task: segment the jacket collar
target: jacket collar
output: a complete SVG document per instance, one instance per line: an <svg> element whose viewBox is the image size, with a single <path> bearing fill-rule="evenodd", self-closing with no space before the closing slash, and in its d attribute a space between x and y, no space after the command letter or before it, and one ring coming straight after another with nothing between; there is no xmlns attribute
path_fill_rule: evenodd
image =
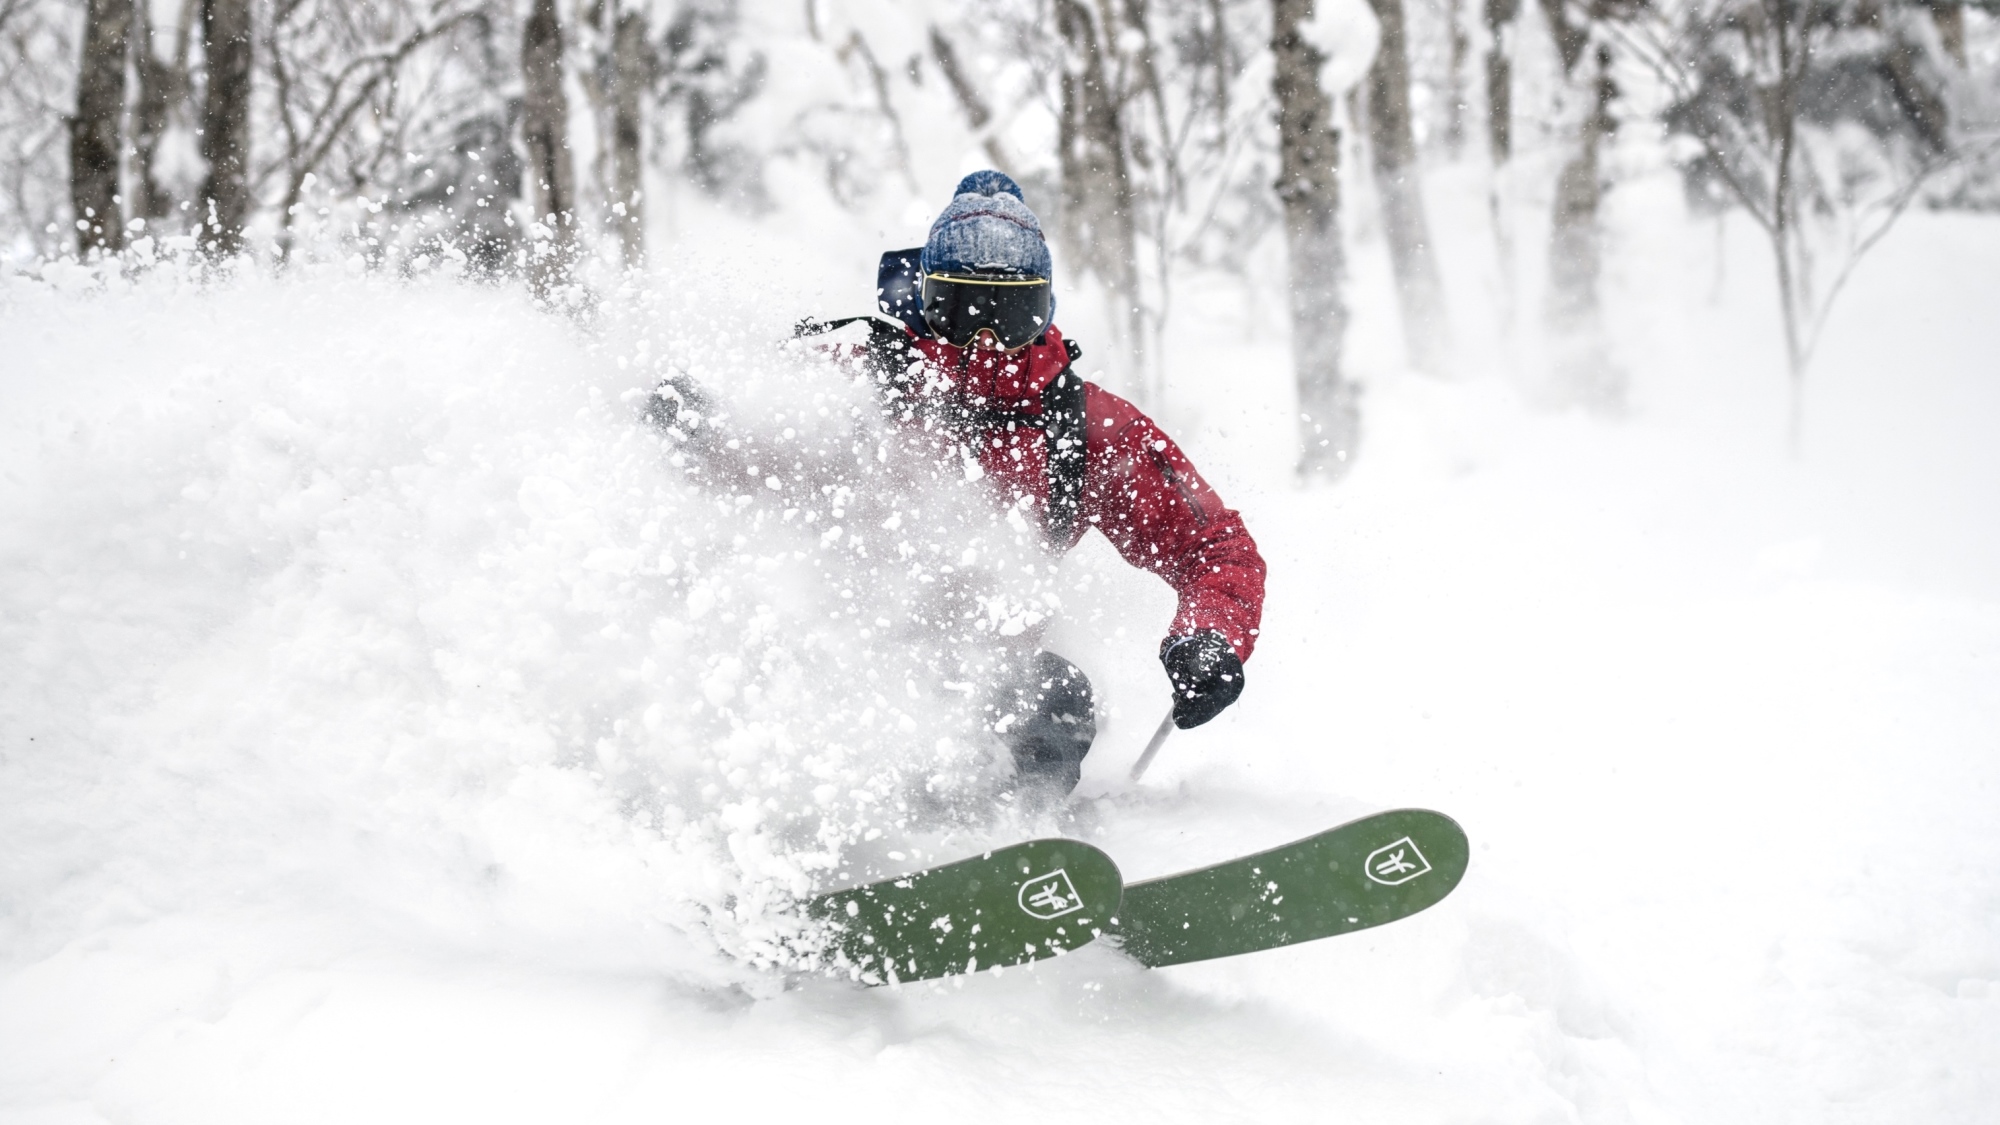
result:
<svg viewBox="0 0 2000 1125"><path fill-rule="evenodd" d="M1071 360L1058 328L1051 325L1041 338L1022 352L1007 354L972 348L962 348L935 339L913 338L912 345L926 357L926 377L921 393L926 396L948 396L973 406L987 406L1039 411L1041 391L1067 368Z"/></svg>

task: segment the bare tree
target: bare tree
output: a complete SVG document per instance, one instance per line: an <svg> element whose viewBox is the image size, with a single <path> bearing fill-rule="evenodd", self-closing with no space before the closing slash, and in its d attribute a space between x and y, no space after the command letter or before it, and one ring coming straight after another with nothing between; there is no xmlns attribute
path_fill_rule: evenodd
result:
<svg viewBox="0 0 2000 1125"><path fill-rule="evenodd" d="M734 4L689 2L678 5L659 42L656 63L656 94L663 106L681 106L685 150L681 168L697 186L717 197L731 197L754 208L764 205L766 195L760 168L753 153L719 135L717 129L761 92L768 63L761 51L745 50Z"/></svg>
<svg viewBox="0 0 2000 1125"><path fill-rule="evenodd" d="M1489 40L1485 61L1486 118L1489 157L1492 174L1488 195L1489 218L1502 282L1496 298L1503 332L1511 334L1516 318L1514 295L1515 262L1510 185L1513 148L1513 55L1521 0L1485 0L1483 14Z"/></svg>
<svg viewBox="0 0 2000 1125"><path fill-rule="evenodd" d="M200 191L202 243L210 252L225 255L240 252L251 203L249 182L250 106L253 54L250 0L203 0L202 21L206 74L200 149L209 169Z"/></svg>
<svg viewBox="0 0 2000 1125"><path fill-rule="evenodd" d="M1410 105L1410 74L1402 0L1369 0L1381 29L1381 43L1366 81L1370 149L1402 315L1403 333L1410 362L1419 369L1436 375L1445 371L1449 334L1441 282L1429 234L1416 151Z"/></svg>
<svg viewBox="0 0 2000 1125"><path fill-rule="evenodd" d="M1589 18L1580 20L1571 18L1570 0L1540 0L1540 5L1557 49L1558 58L1565 76L1572 75L1583 58L1590 41Z"/></svg>
<svg viewBox="0 0 2000 1125"><path fill-rule="evenodd" d="M890 74L877 58L867 39L859 29L855 29L835 51L836 58L844 63L858 64L873 97L875 114L886 127L886 139L894 160L894 167L913 196L919 191L910 147L901 116L896 109L890 87Z"/></svg>
<svg viewBox="0 0 2000 1125"><path fill-rule="evenodd" d="M1597 44L1586 112L1579 127L1576 149L1559 174L1554 201L1549 254L1550 284L1546 311L1554 349L1554 372L1559 398L1602 413L1617 413L1625 405L1625 375L1612 359L1604 333L1599 293L1603 244L1600 209L1604 190L1600 154L1617 126L1610 110L1618 91L1611 74L1612 52L1608 43Z"/></svg>
<svg viewBox="0 0 2000 1125"><path fill-rule="evenodd" d="M1650 67L1676 99L1665 116L1670 129L1699 143L1702 151L1685 169L1691 192L1718 192L1739 204L1763 232L1772 252L1790 396L1788 435L1795 453L1802 439L1804 378L1834 302L1859 262L1891 229L1932 176L1976 152L1951 150L1931 107L1902 87L1916 75L1899 69L1894 55L1904 47L1884 24L1881 0L1706 0L1688 7L1677 27L1660 14L1621 32L1626 46Z"/></svg>
<svg viewBox="0 0 2000 1125"><path fill-rule="evenodd" d="M290 254L294 227L308 182L323 171L341 145L351 148L343 179L356 191L381 190L382 165L399 166L404 136L396 124L399 81L412 57L426 46L484 17L480 0L434 5L420 18L398 7L357 10L340 3L316 4L295 0L274 11L267 52L281 145L277 172L282 178L280 253ZM366 121L373 138L358 137L357 124Z"/></svg>
<svg viewBox="0 0 2000 1125"><path fill-rule="evenodd" d="M531 0L530 14L523 28L521 63L524 82L523 132L528 154L527 174L531 188L536 222L548 234L535 240L531 277L538 291L545 295L567 277L575 256L575 204L573 167L568 140L568 106L563 84L563 38L555 0Z"/></svg>
<svg viewBox="0 0 2000 1125"><path fill-rule="evenodd" d="M133 171L136 182L136 212L151 223L170 215L174 202L172 192L162 183L156 162L161 144L177 112L182 112L189 95L189 53L196 11L196 0L184 0L179 18L170 29L171 53L162 59L149 1L135 0L133 70L137 91L132 110Z"/></svg>
<svg viewBox="0 0 2000 1125"><path fill-rule="evenodd" d="M626 267L642 266L645 255L644 231L642 95L651 84L650 53L647 42L647 21L643 9L622 10L614 3L615 18L611 56L612 85L611 144L611 221Z"/></svg>
<svg viewBox="0 0 2000 1125"><path fill-rule="evenodd" d="M1490 159L1496 169L1506 165L1512 154L1512 44L1514 25L1519 9L1519 0L1485 0L1484 17L1489 39L1486 61L1487 122Z"/></svg>
<svg viewBox="0 0 2000 1125"><path fill-rule="evenodd" d="M79 255L95 248L114 253L125 246L120 177L127 61L132 19L132 0L88 0L77 86L77 108L70 120L70 189Z"/></svg>
<svg viewBox="0 0 2000 1125"><path fill-rule="evenodd" d="M1967 5L1957 0L1931 0L1929 10L1939 36L1941 45L1949 58L1962 70L1969 66L1966 41L1965 12Z"/></svg>
<svg viewBox="0 0 2000 1125"><path fill-rule="evenodd" d="M1280 162L1263 126L1280 112L1267 94L1253 88L1240 94L1233 87L1247 75L1252 61L1269 57L1270 8L1227 4L1220 0L1208 0L1200 5L1159 5L1169 15L1159 39L1175 44L1166 85L1178 107L1173 113L1162 113L1159 141L1173 152L1172 177L1165 183L1171 206L1158 208L1166 241L1162 261L1197 265L1241 274L1250 268L1252 250L1266 231L1283 225L1283 202L1267 189L1264 170L1277 177Z"/></svg>
<svg viewBox="0 0 2000 1125"><path fill-rule="evenodd" d="M990 162L997 169L1012 170L1018 167L993 131L996 120L988 102L974 84L950 38L934 24L930 30L930 47L941 73L952 90L969 124L978 135L982 146Z"/></svg>
<svg viewBox="0 0 2000 1125"><path fill-rule="evenodd" d="M74 4L43 0L0 0L0 236L11 246L31 246L40 254L58 253L73 246L68 167L69 119L75 108L75 68L81 53L81 21L75 18Z"/></svg>
<svg viewBox="0 0 2000 1125"><path fill-rule="evenodd" d="M1064 201L1061 215L1063 239L1085 269L1102 281L1114 310L1113 329L1122 330L1124 350L1144 368L1145 324L1139 287L1137 228L1120 89L1115 88L1108 67L1108 37L1116 35L1116 27L1101 27L1091 10L1079 0L1055 0L1056 26L1069 58L1061 73L1058 142Z"/></svg>
<svg viewBox="0 0 2000 1125"><path fill-rule="evenodd" d="M1468 103L1465 74L1471 50L1470 34L1466 26L1465 10L1468 0L1447 0L1448 71L1447 76L1447 111L1445 137L1448 152L1455 158L1462 152L1465 138Z"/></svg>
<svg viewBox="0 0 2000 1125"><path fill-rule="evenodd" d="M1896 0L1872 0L1861 7L1859 16L1881 39L1880 69L1891 95L1907 121L1925 144L1936 151L1949 147L1950 113L1942 90L1924 75L1926 48L1922 45L1924 12Z"/></svg>
<svg viewBox="0 0 2000 1125"><path fill-rule="evenodd" d="M1333 121L1332 101L1319 81L1324 55L1302 34L1301 27L1311 21L1313 0L1272 0L1273 93L1277 108L1280 172L1275 188L1284 209L1289 265L1293 363L1301 413L1301 472L1331 478L1344 474L1359 440L1359 411L1353 386L1343 378L1342 361L1348 314L1342 290L1346 262L1339 224L1338 133Z"/></svg>

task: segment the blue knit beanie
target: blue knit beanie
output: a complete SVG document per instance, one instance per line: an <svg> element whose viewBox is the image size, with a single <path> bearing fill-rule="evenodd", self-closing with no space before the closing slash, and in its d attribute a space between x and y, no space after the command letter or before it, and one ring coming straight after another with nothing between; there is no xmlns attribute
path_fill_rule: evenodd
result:
<svg viewBox="0 0 2000 1125"><path fill-rule="evenodd" d="M987 170L968 175L958 184L954 197L933 223L921 259L926 272L1004 274L1052 279L1050 253L1037 217L1025 204L1020 186L1002 172Z"/></svg>

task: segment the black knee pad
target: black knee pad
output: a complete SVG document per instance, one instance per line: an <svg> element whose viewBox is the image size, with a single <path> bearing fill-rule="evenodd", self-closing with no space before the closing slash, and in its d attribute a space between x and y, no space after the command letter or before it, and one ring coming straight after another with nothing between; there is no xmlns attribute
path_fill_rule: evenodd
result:
<svg viewBox="0 0 2000 1125"><path fill-rule="evenodd" d="M997 701L995 731L1012 753L1018 770L1024 779L1046 779L1060 783L1065 791L1074 788L1080 776L1080 765L1096 736L1094 694L1088 678L1079 668L1054 653L1039 650L1030 658L1020 675L1002 687Z"/></svg>

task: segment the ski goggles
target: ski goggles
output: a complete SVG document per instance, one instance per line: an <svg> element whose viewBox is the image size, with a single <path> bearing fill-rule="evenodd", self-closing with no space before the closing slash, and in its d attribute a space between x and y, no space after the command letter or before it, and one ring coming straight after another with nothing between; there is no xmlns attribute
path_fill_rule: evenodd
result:
<svg viewBox="0 0 2000 1125"><path fill-rule="evenodd" d="M969 346L981 330L991 331L1003 350L1012 351L1038 339L1048 327L1053 305L1052 286L1047 278L979 278L926 273L921 282L922 311L925 322L937 337L959 347Z"/></svg>

